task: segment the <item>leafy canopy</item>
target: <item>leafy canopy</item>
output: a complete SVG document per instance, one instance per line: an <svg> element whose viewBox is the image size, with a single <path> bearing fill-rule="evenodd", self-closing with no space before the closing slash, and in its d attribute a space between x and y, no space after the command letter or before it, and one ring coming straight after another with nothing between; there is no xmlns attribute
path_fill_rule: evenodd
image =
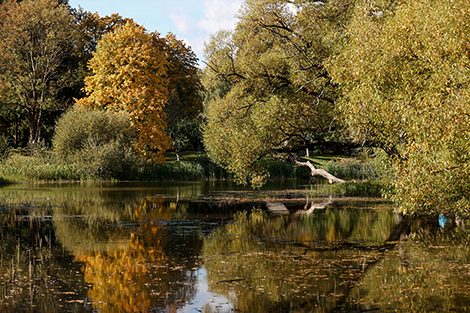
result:
<svg viewBox="0 0 470 313"><path fill-rule="evenodd" d="M147 158L163 162L163 154L171 145L170 139L165 131L166 124L165 119L166 115L163 110L167 97L167 73L166 69L167 59L161 48L163 44L157 33L149 33L142 27L133 22L127 22L124 26L111 33L104 35L98 43L97 50L89 64L92 74L85 79L85 89L87 97L80 99L78 103L96 108L101 108L114 111L123 111L128 112L137 137L135 144L135 150Z"/></svg>
<svg viewBox="0 0 470 313"><path fill-rule="evenodd" d="M68 12L66 7L53 0L27 0L20 2L10 0L2 3L0 9L0 96L3 103L7 105L9 110L17 112L28 121L30 131L29 143L37 143L41 138L41 128L43 120L43 116L46 111L56 109L62 105L58 100L59 93L74 81L73 73L65 63L66 58L70 56L74 47L73 38L75 27L72 16Z"/></svg>
<svg viewBox="0 0 470 313"><path fill-rule="evenodd" d="M323 63L336 48L336 38L341 32L343 20L347 19L347 1L330 1L322 5L305 0L292 5L291 1L274 0L247 0L239 15L239 20L234 32L220 31L212 37L205 50L207 65L204 72L204 84L207 91L205 110L204 144L210 157L233 173L240 183L250 183L255 186L262 185L268 174L260 164L262 157L284 151L295 152L312 144L318 134L328 134L325 138L331 137L331 131L337 127L334 104L336 92Z"/></svg>
<svg viewBox="0 0 470 313"><path fill-rule="evenodd" d="M341 53L331 61L330 71L343 92L339 106L353 136L359 141L368 140L382 147L392 155L394 171L393 185L396 191L393 197L403 213L458 212L467 212L470 205L468 198L470 191L470 97L469 89L470 48L470 2L463 0L420 0L400 1L383 0L374 2L360 1L354 11L354 16L349 25Z"/></svg>
<svg viewBox="0 0 470 313"><path fill-rule="evenodd" d="M172 141L173 147L179 160L179 152L190 144L193 149L200 145L200 141L199 118L202 111L202 101L203 89L200 80L200 71L197 67L197 58L195 54L182 40L178 40L173 34L169 33L164 38L165 44L164 49L168 59L167 71L169 95L164 110L167 116L167 131Z"/></svg>

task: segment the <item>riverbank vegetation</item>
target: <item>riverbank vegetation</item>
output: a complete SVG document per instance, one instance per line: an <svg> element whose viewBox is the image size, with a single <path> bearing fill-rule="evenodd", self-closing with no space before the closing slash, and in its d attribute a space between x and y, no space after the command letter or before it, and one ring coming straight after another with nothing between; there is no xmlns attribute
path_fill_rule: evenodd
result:
<svg viewBox="0 0 470 313"><path fill-rule="evenodd" d="M470 208L470 145L470 113L468 85L470 16L470 4L463 0L362 1L342 0L318 1L246 0L239 12L236 28L215 32L206 44L204 66L200 68L194 51L172 33L163 36L117 14L105 17L72 7L66 1L46 0L8 1L0 3L0 132L10 140L0 143L1 175L4 180L30 180L34 181L102 179L121 180L194 179L234 179L239 183L260 187L269 179L322 176L331 182L374 179L370 182L338 186L347 193L360 192L361 188L374 190L376 181L403 213L467 213ZM5 144L13 145L17 152L10 153ZM188 157L188 151L197 151L196 157Z"/></svg>
<svg viewBox="0 0 470 313"><path fill-rule="evenodd" d="M94 162L85 162L83 158L79 158L65 162L56 159L54 152L44 147L40 147L33 151L26 149L12 149L7 158L2 161L0 168L0 176L3 182L40 182L63 181L114 180L152 181L157 180L210 180L233 179L232 175L226 170L212 161L204 152L190 151L184 152L177 158L176 153L166 153L166 163L150 163L135 159L130 163L122 163L124 159L114 159L115 155L102 153L101 149L90 150L83 154L94 159ZM323 158L310 158L313 162L324 161L320 167L330 171L339 177L354 180L350 185L361 184L360 181L371 179L379 179L379 165L373 160L364 160L360 157L354 158L343 158L336 156L332 156L328 162ZM303 168L281 160L266 159L264 162L272 179L310 179L310 173ZM381 194L365 192L357 195L366 195L377 196ZM351 195L351 193L337 192L341 195ZM337 185L336 190L342 190L342 186ZM381 189L386 186L382 184Z"/></svg>
<svg viewBox="0 0 470 313"><path fill-rule="evenodd" d="M221 31L213 36L206 49L206 65L203 78L208 94L205 110L207 121L204 127L204 137L208 155L234 173L238 181L255 185L262 184L269 175L260 162L264 156L282 153L289 155L296 164L308 166L316 173L314 168L306 162L297 162L300 151L350 149L360 146L378 148L384 152L384 163L388 164L389 194L402 213L467 213L469 208L470 164L468 139L470 132L467 70L469 66L468 23L470 4L466 1L413 0L404 2L392 0L378 1L301 1L294 4L288 1L262 0L246 2L239 14L238 26L232 31Z"/></svg>

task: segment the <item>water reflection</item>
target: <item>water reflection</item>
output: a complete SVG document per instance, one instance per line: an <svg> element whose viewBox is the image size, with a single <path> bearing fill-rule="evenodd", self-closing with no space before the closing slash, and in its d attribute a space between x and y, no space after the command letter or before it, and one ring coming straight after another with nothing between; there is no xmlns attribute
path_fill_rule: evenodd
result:
<svg viewBox="0 0 470 313"><path fill-rule="evenodd" d="M160 197L148 197L135 200L132 206L128 203L118 209L114 208L113 219L117 216L119 220L110 220L106 209L102 217L98 211L80 223L72 223L64 219L53 220L59 241L75 256L74 260L81 263L85 282L89 284L88 296L92 301L94 307L102 312L149 312L157 308L174 311L183 304L187 303L195 296L196 272L198 268L198 252L202 244L202 238L192 231L199 229L190 223L184 223L172 220L177 208L184 211L188 207L188 203L169 202ZM90 216L91 209L82 205L75 214ZM67 216L66 208L60 208L60 216ZM101 224L95 221L102 220Z"/></svg>
<svg viewBox="0 0 470 313"><path fill-rule="evenodd" d="M171 292L166 286L169 282L186 280L184 270L171 268L169 261L169 257L164 250L166 243L167 231L163 222L171 218L173 210L160 199L147 199L134 207L132 211L124 209L120 216L131 221L137 221L130 226L119 224L113 227L105 226L106 230L110 235L105 238L100 238L92 244L69 244L70 240L77 240L84 232L79 230L73 234L67 230L70 223L60 220L54 221L60 240L66 248L70 249L75 257L75 261L83 262L84 280L92 286L88 291L88 295L93 301L95 307L103 312L141 312L150 311L151 303L164 307L171 306L172 301ZM191 294L190 290L178 290L184 302ZM80 242L89 242L87 239Z"/></svg>
<svg viewBox="0 0 470 313"><path fill-rule="evenodd" d="M51 223L37 216L32 216L30 210L20 209L16 209L0 215L0 308L0 312L61 312L66 307L76 312L90 312L91 308L86 306L86 290L87 286L80 271L80 266L72 261L72 257L62 254L62 248L57 243ZM30 216L27 218L20 218L23 216ZM43 209L48 212L48 207Z"/></svg>
<svg viewBox="0 0 470 313"><path fill-rule="evenodd" d="M404 219L389 210L358 210L343 208L329 208L309 216L269 217L264 212L255 210L251 214L241 213L237 215L235 221L219 229L206 239L203 249L204 263L209 275L209 285L212 290L228 297L239 312L319 312L380 310L391 311L458 311L470 309L470 282L469 278L470 258L470 235L464 227L465 223L460 219L448 221L444 230L440 227L438 217L430 219Z"/></svg>
<svg viewBox="0 0 470 313"><path fill-rule="evenodd" d="M234 205L233 201L215 202L205 200L221 197L226 186L210 186L206 184L140 185L130 183L113 185L14 186L0 190L0 312L233 312L321 312L374 310L397 311L458 311L469 309L470 297L470 237L465 219L446 217L446 224L441 228L442 219L405 219L395 214L389 205L357 199L353 202L332 198L297 201L278 197L278 190L268 198L264 195L258 202L259 208L247 212L236 210L247 205ZM275 216L267 213L266 199L292 211L304 210L302 214ZM248 191L244 190L240 198L246 197ZM232 197L236 192L224 192ZM312 205L325 202L326 206Z"/></svg>
<svg viewBox="0 0 470 313"><path fill-rule="evenodd" d="M4 270L0 308L9 311L24 310L49 312L66 311L77 312L95 310L106 312L148 312L157 310L174 311L189 301L194 296L198 264L198 257L202 244L202 234L216 225L208 220L203 223L174 219L173 216L188 216L199 210L199 206L179 200L185 196L181 189L176 189L176 197L171 198L158 196L155 189L138 188L133 190L106 188L79 189L75 187L55 190L47 188L34 192L22 188L6 190L2 195L5 204L0 220L4 226L1 239L2 257L1 269ZM59 266L55 263L64 258L69 262L57 270L64 274L63 281L69 282L68 287L51 288L51 282L62 281L51 269ZM46 261L41 243L50 243ZM18 273L23 274L22 281L17 280ZM44 298L38 298L33 294L41 294ZM30 254L24 255L24 249Z"/></svg>
<svg viewBox="0 0 470 313"><path fill-rule="evenodd" d="M234 222L219 229L208 237L203 246L204 264L209 274L210 288L230 298L236 309L242 312L301 312L330 311L336 308L349 292L350 288L361 278L368 267L376 263L384 253L382 249L396 224L392 211L388 210L376 210L326 209L308 216L270 217L261 210L255 210L251 214L239 213Z"/></svg>
<svg viewBox="0 0 470 313"><path fill-rule="evenodd" d="M351 292L349 302L352 308L361 308L416 312L435 312L446 311L457 312L470 310L470 233L460 218L454 219L448 219L444 230L437 219L428 222L425 227L417 221L412 222L412 231L405 241L400 242L397 248L386 255L377 265L370 269L361 282Z"/></svg>

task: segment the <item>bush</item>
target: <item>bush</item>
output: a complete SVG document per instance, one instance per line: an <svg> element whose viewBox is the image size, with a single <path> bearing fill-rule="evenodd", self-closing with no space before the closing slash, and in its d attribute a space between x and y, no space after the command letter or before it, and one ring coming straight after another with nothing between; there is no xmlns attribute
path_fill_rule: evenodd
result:
<svg viewBox="0 0 470 313"><path fill-rule="evenodd" d="M135 136L128 114L99 110L88 109L81 107L74 107L63 115L57 123L53 143L53 154L57 162L64 164L75 163L80 167L87 178L103 178L130 179L136 175L138 166L138 159L132 149Z"/></svg>

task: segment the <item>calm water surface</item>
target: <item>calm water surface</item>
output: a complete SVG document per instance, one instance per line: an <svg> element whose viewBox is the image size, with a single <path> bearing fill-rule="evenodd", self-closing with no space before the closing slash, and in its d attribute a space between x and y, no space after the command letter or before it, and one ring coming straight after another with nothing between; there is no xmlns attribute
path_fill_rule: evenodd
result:
<svg viewBox="0 0 470 313"><path fill-rule="evenodd" d="M169 183L134 183L104 184L20 185L0 187L0 312L301 312L374 311L383 312L450 311L454 312L470 310L470 233L466 226L470 222L453 216L422 219L407 219L395 214L389 204L376 199L344 199L331 197L315 198L308 196L308 188L293 182L273 183L260 192L234 186L228 182Z"/></svg>

